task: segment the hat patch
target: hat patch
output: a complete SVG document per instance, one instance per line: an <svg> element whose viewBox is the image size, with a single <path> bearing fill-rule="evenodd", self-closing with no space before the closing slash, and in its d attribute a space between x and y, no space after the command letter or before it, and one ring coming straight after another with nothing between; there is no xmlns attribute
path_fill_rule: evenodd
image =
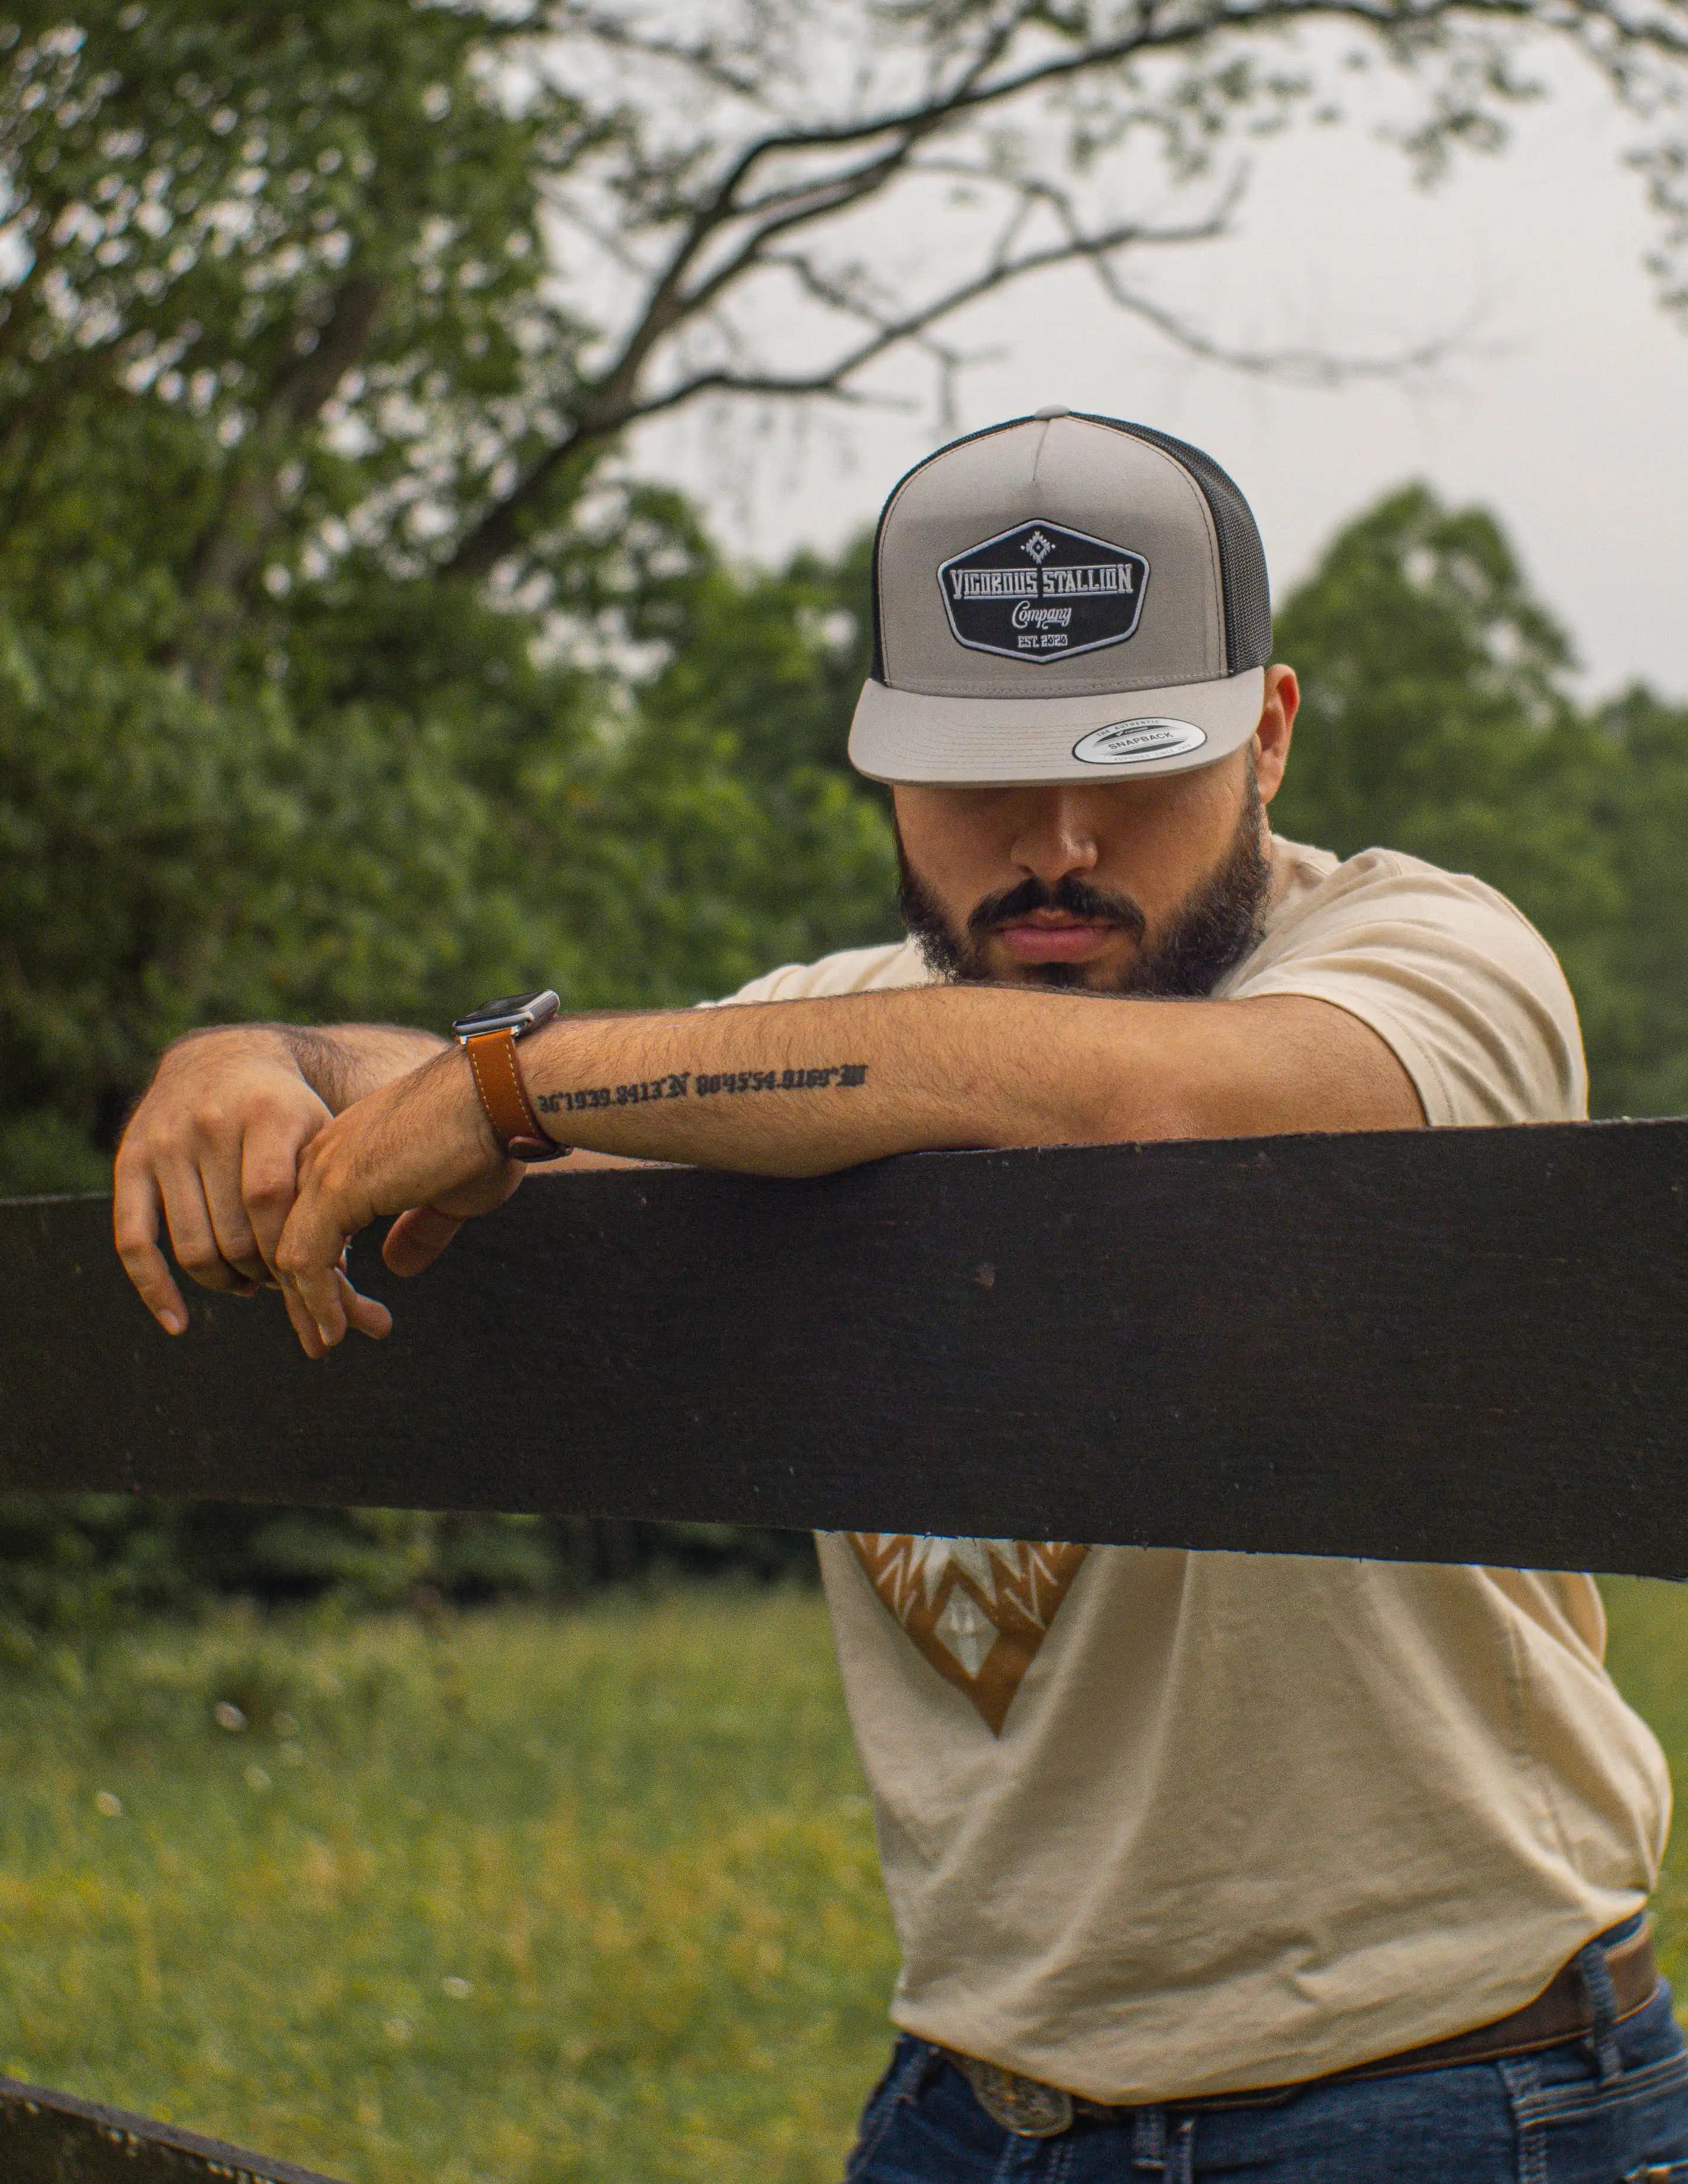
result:
<svg viewBox="0 0 1688 2184"><path fill-rule="evenodd" d="M1205 731L1192 723L1169 718L1154 718L1114 723L1089 733L1073 746L1072 757L1092 765L1134 765L1182 755L1203 746L1207 739Z"/></svg>
<svg viewBox="0 0 1688 2184"><path fill-rule="evenodd" d="M950 626L957 642L965 647L1041 665L1128 640L1137 629L1150 571L1146 558L1131 549L1042 520L1019 525L943 562L937 571Z"/></svg>

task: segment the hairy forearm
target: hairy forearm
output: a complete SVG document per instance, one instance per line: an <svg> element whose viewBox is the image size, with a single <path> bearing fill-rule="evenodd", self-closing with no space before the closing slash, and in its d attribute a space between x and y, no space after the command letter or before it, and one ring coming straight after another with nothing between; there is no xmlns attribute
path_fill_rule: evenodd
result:
<svg viewBox="0 0 1688 2184"><path fill-rule="evenodd" d="M910 1150L1092 1141L1123 1134L1119 1005L997 989L945 988L617 1018L561 1019L521 1045L523 1074L546 1129L560 1140L604 1152L778 1174L817 1173Z"/></svg>
<svg viewBox="0 0 1688 2184"><path fill-rule="evenodd" d="M404 1027L357 1022L319 1028L262 1022L211 1028L189 1034L177 1047L206 1040L245 1038L285 1056L326 1106L337 1115L360 1098L404 1076L433 1057L450 1043L432 1033Z"/></svg>
<svg viewBox="0 0 1688 2184"><path fill-rule="evenodd" d="M1161 1002L989 988L947 987L628 1017L560 1020L522 1045L522 1069L546 1129L560 1140L607 1153L782 1175L814 1174L908 1150L1412 1127L1423 1119L1407 1073L1379 1037L1338 1007L1295 997L1239 1002Z"/></svg>
<svg viewBox="0 0 1688 2184"><path fill-rule="evenodd" d="M436 1034L409 1028L376 1024L348 1024L326 1028L276 1027L301 1072L327 1106L337 1114L366 1094L403 1077L451 1044Z"/></svg>

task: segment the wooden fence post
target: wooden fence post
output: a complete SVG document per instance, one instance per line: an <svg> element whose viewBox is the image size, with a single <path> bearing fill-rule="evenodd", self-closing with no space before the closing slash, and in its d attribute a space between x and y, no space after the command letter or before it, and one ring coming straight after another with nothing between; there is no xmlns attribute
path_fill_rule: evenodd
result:
<svg viewBox="0 0 1688 2184"><path fill-rule="evenodd" d="M0 2076L0 2175L7 2184L320 2184L334 2181L284 2161L274 2160L142 2117Z"/></svg>

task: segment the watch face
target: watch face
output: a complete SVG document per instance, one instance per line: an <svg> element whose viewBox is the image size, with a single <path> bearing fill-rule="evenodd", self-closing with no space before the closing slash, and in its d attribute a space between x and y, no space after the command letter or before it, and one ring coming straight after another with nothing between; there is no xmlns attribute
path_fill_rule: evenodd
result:
<svg viewBox="0 0 1688 2184"><path fill-rule="evenodd" d="M508 1028L520 1034L538 1027L559 1012L560 999L554 990L543 989L537 992L501 998L486 1004L454 1021L452 1028L460 1039Z"/></svg>

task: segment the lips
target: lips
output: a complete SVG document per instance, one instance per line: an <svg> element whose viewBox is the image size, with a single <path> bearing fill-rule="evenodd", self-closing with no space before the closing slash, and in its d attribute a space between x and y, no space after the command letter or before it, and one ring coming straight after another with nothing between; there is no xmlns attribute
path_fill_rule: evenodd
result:
<svg viewBox="0 0 1688 2184"><path fill-rule="evenodd" d="M1052 922L1017 922L997 928L997 937L1016 961L1027 963L1087 961L1098 955L1122 929L1112 922L1062 919Z"/></svg>

